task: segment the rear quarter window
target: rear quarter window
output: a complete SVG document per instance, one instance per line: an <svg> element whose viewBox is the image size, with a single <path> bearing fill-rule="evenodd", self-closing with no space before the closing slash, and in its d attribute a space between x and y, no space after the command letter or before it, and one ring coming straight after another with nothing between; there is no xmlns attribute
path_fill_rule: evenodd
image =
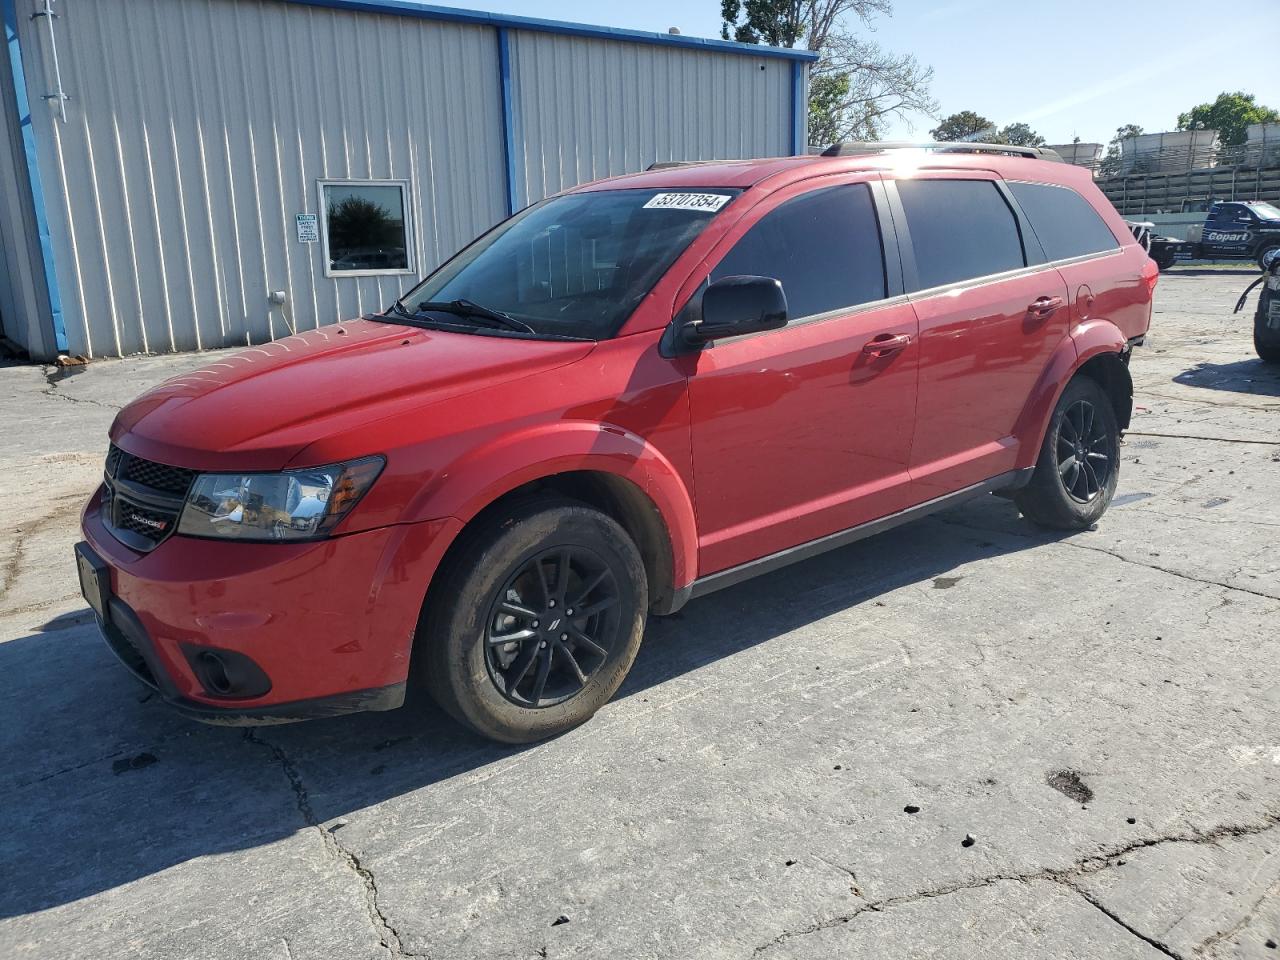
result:
<svg viewBox="0 0 1280 960"><path fill-rule="evenodd" d="M986 180L898 180L897 187L906 216L918 277L916 289L926 289L1004 272L1025 266L1023 247L1014 213L994 183Z"/></svg>
<svg viewBox="0 0 1280 960"><path fill-rule="evenodd" d="M1061 186L1011 181L1006 184L1030 222L1049 260L1063 260L1118 249L1119 242L1093 206L1073 189Z"/></svg>

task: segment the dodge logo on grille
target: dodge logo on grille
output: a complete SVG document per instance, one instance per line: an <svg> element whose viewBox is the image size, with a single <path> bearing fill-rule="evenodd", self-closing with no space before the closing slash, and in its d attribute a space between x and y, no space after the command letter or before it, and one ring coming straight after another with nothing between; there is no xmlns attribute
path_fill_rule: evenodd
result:
<svg viewBox="0 0 1280 960"><path fill-rule="evenodd" d="M164 531L168 525L167 521L146 517L136 513L130 513L130 521L158 531Z"/></svg>

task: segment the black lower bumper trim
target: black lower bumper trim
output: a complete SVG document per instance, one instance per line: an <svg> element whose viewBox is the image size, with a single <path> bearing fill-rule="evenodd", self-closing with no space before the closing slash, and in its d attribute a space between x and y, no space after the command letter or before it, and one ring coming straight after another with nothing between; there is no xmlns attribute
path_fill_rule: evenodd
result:
<svg viewBox="0 0 1280 960"><path fill-rule="evenodd" d="M260 707L216 707L184 699L166 699L167 703L184 716L207 724L225 726L251 726L279 724L338 716L355 712L384 711L395 709L404 704L407 683L401 682L388 686Z"/></svg>

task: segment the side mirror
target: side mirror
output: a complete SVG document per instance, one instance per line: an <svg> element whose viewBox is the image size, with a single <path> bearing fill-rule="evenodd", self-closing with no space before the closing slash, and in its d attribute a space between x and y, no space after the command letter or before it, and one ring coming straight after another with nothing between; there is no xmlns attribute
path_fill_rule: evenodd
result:
<svg viewBox="0 0 1280 960"><path fill-rule="evenodd" d="M703 293L701 304L701 319L688 324L682 330L683 337L690 345L700 345L719 339L780 328L788 322L787 303L781 282L777 279L758 276L732 276L720 279L709 285Z"/></svg>

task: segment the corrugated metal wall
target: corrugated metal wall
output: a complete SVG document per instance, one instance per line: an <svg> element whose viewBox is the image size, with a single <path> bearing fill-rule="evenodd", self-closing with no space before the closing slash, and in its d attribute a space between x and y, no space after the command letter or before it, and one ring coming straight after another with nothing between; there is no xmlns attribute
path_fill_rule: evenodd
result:
<svg viewBox="0 0 1280 960"><path fill-rule="evenodd" d="M37 356L49 356L55 352L47 293L41 270L41 259L23 147L20 135L20 118L16 116L12 73L7 44L0 45L0 324L5 335Z"/></svg>
<svg viewBox="0 0 1280 960"><path fill-rule="evenodd" d="M317 212L319 179L408 180L413 275L422 275L507 214L508 187L499 32L493 24L394 15L275 0L57 0L56 36L68 111L65 124L40 97L53 87L47 19L29 19L42 0L14 0L69 350L91 356L194 349L262 342L287 333L286 312L268 302L271 291L287 291L290 320L301 330L384 307L409 286L415 276L327 277L323 244L298 242L294 215ZM774 57L506 28L513 124L511 164L516 208L578 182L641 169L658 159L733 158L791 152L793 61Z"/></svg>
<svg viewBox="0 0 1280 960"><path fill-rule="evenodd" d="M517 145L517 206L526 205L574 184L643 169L655 160L730 159L786 155L791 153L792 66L791 61L666 46L644 45L517 30L511 34L512 69L516 99L514 131Z"/></svg>
<svg viewBox="0 0 1280 960"><path fill-rule="evenodd" d="M412 277L325 278L322 245L297 243L294 214L318 212L318 178L409 179L415 267L430 267L506 214L496 46L493 31L482 27L243 0L65 0L55 26L69 111L66 125L44 110L34 110L70 349L92 355L194 349L261 341L287 333L282 312L268 303L269 291L287 290L293 321L301 330L384 306L407 287ZM34 0L18 0L29 87L42 82L48 67L43 25L26 19Z"/></svg>

